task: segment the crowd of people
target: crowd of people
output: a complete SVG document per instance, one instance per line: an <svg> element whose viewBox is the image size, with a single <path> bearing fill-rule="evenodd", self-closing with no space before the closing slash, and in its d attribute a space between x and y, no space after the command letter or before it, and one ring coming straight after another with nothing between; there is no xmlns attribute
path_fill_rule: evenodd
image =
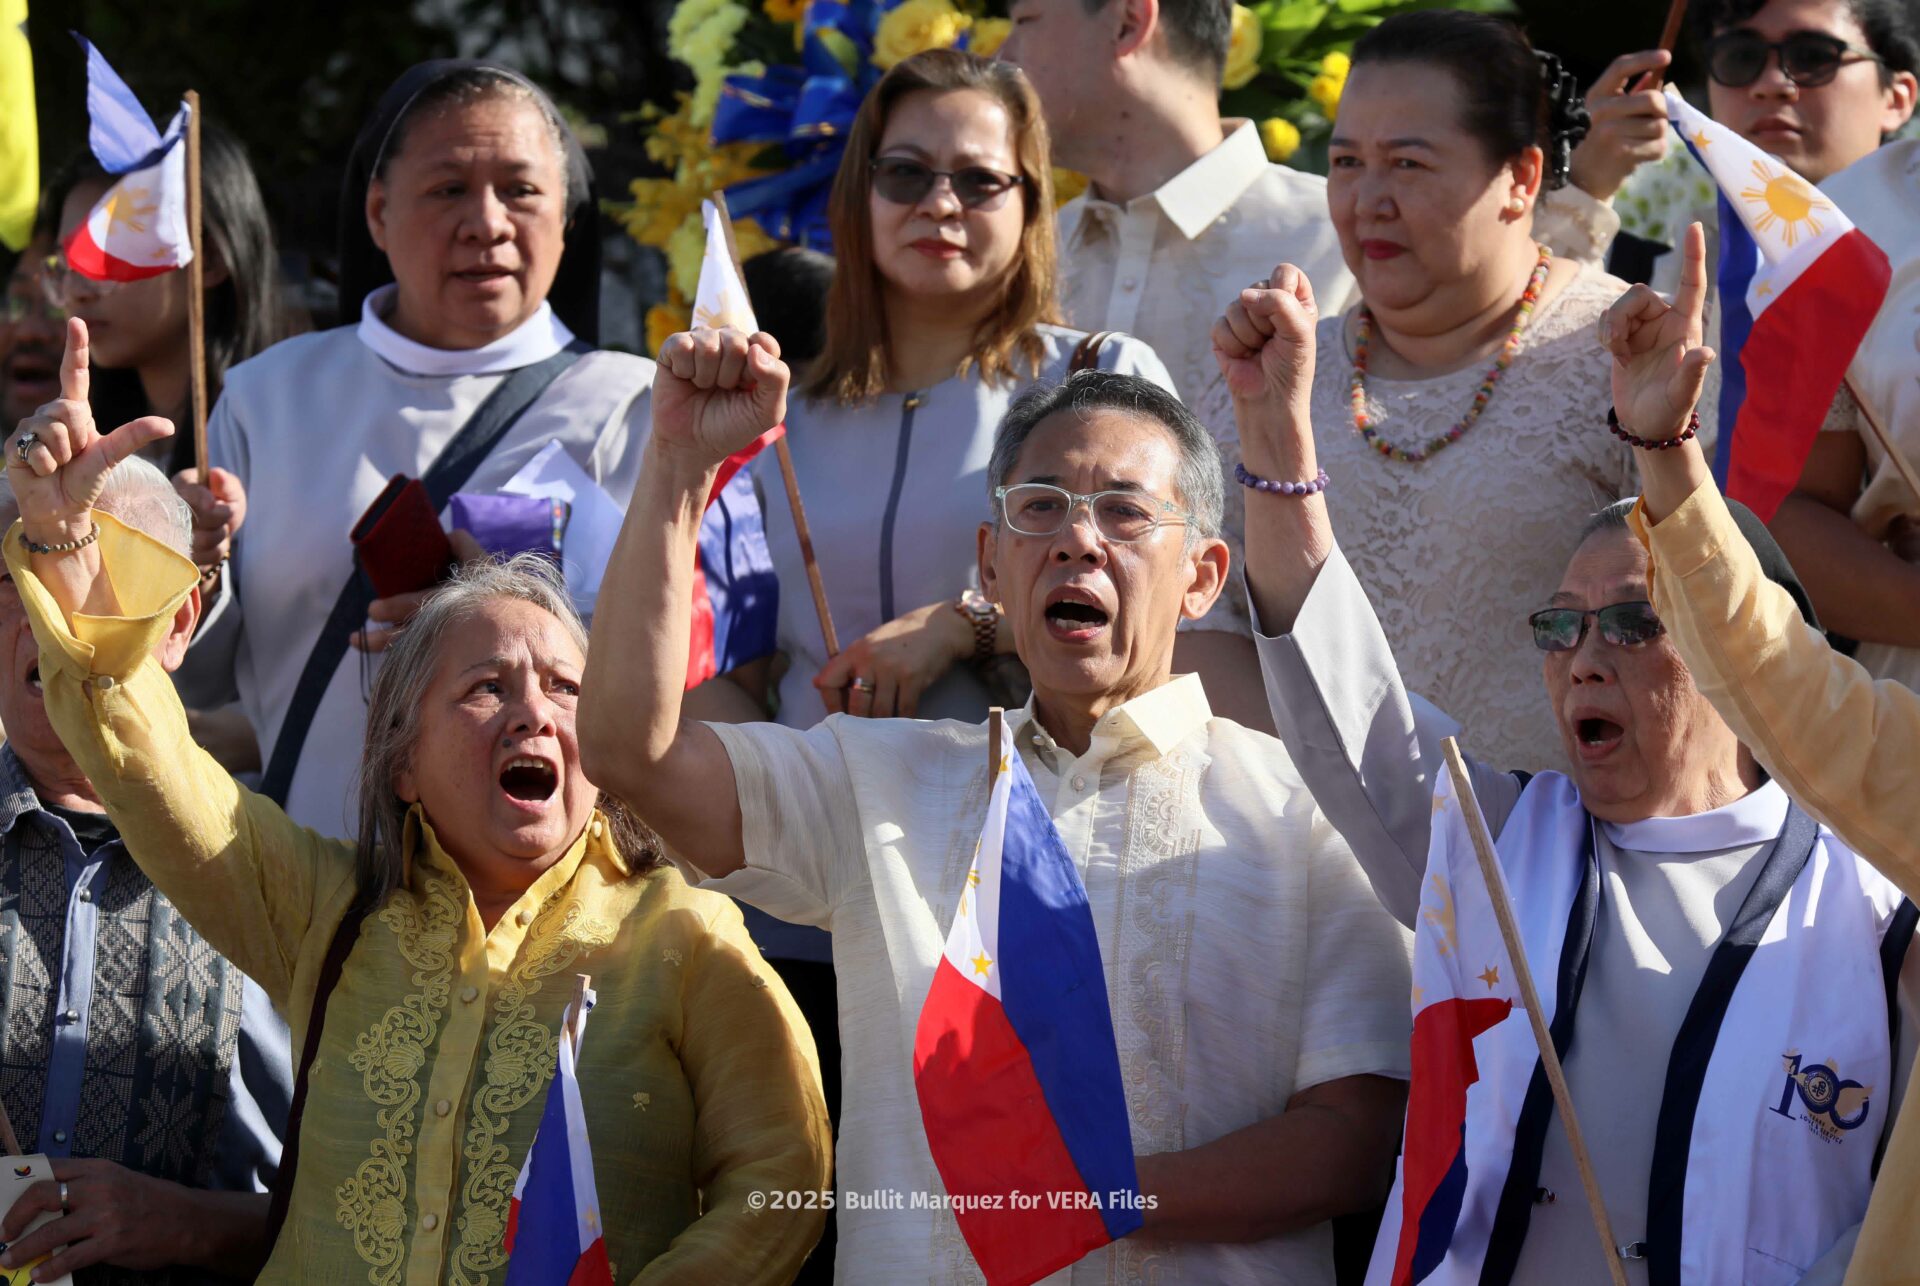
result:
<svg viewBox="0 0 1920 1286"><path fill-rule="evenodd" d="M1825 189L1893 258L1894 283L1791 496L1769 523L1720 496L1709 468L1718 392L1712 219L1660 246L1621 234L1615 194L1669 151L1661 51L1624 51L1587 91L1509 19L1435 8L1388 18L1357 40L1322 179L1267 161L1254 125L1218 113L1232 8L1220 0L1016 0L998 57L931 49L894 65L859 108L829 203L835 257L782 249L745 265L764 330L694 328L646 358L598 349L598 202L589 158L540 86L494 62L430 61L398 79L359 131L341 194L341 326L314 331L281 291L271 226L243 149L214 124L205 130L207 462L190 451L187 276L96 283L59 251L109 181L86 163L58 172L9 282L0 353L7 481L0 637L0 1108L53 1174L0 1215L0 1267L91 1281L506 1281L510 1210L582 974L598 995L577 1072L611 1274L641 1283L977 1282L963 1233L942 1193L913 1078L916 1025L965 891L991 788L988 710L1000 707L1096 925L1145 1222L1048 1282L1388 1283L1400 1243L1412 982L1443 737L1461 739L1619 1248L1604 1260L1530 1029L1511 1022L1478 1046L1454 1236L1430 1281L1881 1284L1917 1280L1920 1130L1901 1104L1919 1040L1919 765L1920 505L1889 452L1920 460L1915 304L1920 141L1887 141L1915 112L1920 35L1901 0L1696 0L1690 11L1712 116ZM423 589L384 590L349 536L405 476L433 507L494 493L553 450L625 515L588 607L551 557L496 554L456 528ZM750 465L780 593L771 637L689 686L702 522L725 462L782 422L811 534L796 525L773 451ZM1846 1072L1847 1115L1795 1077L1803 1057ZM830 652L807 583L813 564L845 645ZM1054 166L1086 173L1088 192L1055 210Z"/></svg>

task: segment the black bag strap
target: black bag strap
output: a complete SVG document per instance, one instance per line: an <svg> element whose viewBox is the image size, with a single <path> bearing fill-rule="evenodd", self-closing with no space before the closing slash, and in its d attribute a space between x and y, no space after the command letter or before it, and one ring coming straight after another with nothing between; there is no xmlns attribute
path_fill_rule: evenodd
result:
<svg viewBox="0 0 1920 1286"><path fill-rule="evenodd" d="M422 481L436 512L441 511L530 406L542 396L556 378L592 348L577 339L567 348L540 362L512 371L492 392L433 461ZM374 595L357 566L340 592L306 660L272 749L259 792L284 806L304 744L323 697L348 649L352 633L363 623Z"/></svg>
<svg viewBox="0 0 1920 1286"><path fill-rule="evenodd" d="M1114 331L1101 331L1087 335L1077 346L1072 355L1069 368L1070 374L1086 370L1098 369L1101 352L1107 342L1121 334Z"/></svg>
<svg viewBox="0 0 1920 1286"><path fill-rule="evenodd" d="M356 904L338 925L323 962L296 1071L285 1132L281 1160L272 1187L267 1232L267 1246L273 1247L285 1222L299 1159L301 1128L311 1068L317 1056L328 1002L340 979L346 959L358 937L369 908Z"/></svg>

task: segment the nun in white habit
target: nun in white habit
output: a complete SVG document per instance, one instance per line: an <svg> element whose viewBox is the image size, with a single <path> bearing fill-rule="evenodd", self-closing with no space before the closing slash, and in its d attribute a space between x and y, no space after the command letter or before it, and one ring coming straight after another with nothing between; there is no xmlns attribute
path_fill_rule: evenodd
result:
<svg viewBox="0 0 1920 1286"><path fill-rule="evenodd" d="M1539 586L1541 609L1527 621L1491 621L1461 649L1537 646L1572 773L1529 776L1470 765L1629 1279L1659 1286L1841 1282L1913 1056L1914 904L1771 783L1698 691L1651 608L1646 555L1617 506L1591 518L1558 586ZM1248 498L1248 580L1265 680L1279 734L1317 802L1354 850L1386 909L1410 927L1420 918L1440 740L1459 726L1404 688L1384 634L1328 523L1328 489L1254 488ZM1447 1252L1426 1282L1603 1284L1610 1280L1526 1022L1503 1022L1475 1043L1480 1081L1468 1091L1465 1188ZM1235 301L1215 330L1215 348L1233 391L1247 470L1271 482L1302 482L1317 473L1306 395L1314 361L1312 290L1286 265ZM1403 1193L1396 1182L1368 1280L1385 1284L1395 1263ZM1774 578L1812 609L1766 530L1748 512L1744 528ZM1626 397L1633 377L1616 370L1615 399Z"/></svg>
<svg viewBox="0 0 1920 1286"><path fill-rule="evenodd" d="M365 693L387 633L419 605L417 593L375 600L358 575L348 533L394 474L425 480L437 509L456 491L493 493L554 440L623 507L630 495L648 427L652 361L595 349L599 259L592 178L584 155L545 94L516 71L483 63L441 60L413 67L390 88L357 139L342 193L342 314L355 322L281 343L231 371L209 427L211 461L240 477L249 501L218 610L195 650L197 665L228 665L267 766L263 786L297 821L331 834L357 830L355 774L365 727Z"/></svg>

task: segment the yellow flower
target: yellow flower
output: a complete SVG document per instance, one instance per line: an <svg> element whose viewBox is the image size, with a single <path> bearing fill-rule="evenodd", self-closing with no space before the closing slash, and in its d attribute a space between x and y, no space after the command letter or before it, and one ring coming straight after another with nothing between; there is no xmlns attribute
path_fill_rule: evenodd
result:
<svg viewBox="0 0 1920 1286"><path fill-rule="evenodd" d="M1292 122L1284 118L1276 117L1264 120L1259 127L1260 136L1269 160L1276 163L1284 163L1293 155L1300 145L1301 137L1299 130Z"/></svg>
<svg viewBox="0 0 1920 1286"><path fill-rule="evenodd" d="M766 232L755 219L744 218L733 221L735 249L743 264L757 255L778 248L782 244Z"/></svg>
<svg viewBox="0 0 1920 1286"><path fill-rule="evenodd" d="M1000 18L979 18L972 23L969 44L969 51L982 57L990 57L994 55L1011 31L1011 20Z"/></svg>
<svg viewBox="0 0 1920 1286"><path fill-rule="evenodd" d="M1088 179L1084 174L1056 167L1053 170L1053 182L1056 207L1065 204L1083 193L1088 185Z"/></svg>
<svg viewBox="0 0 1920 1286"><path fill-rule="evenodd" d="M668 238L665 247L672 285L685 298L693 298L697 292L699 275L705 247L705 231L699 212L696 208Z"/></svg>
<svg viewBox="0 0 1920 1286"><path fill-rule="evenodd" d="M688 329L691 323L690 312L669 302L655 305L648 309L645 317L646 341L650 352L657 355L665 341L672 335Z"/></svg>
<svg viewBox="0 0 1920 1286"><path fill-rule="evenodd" d="M1351 58L1345 52L1333 51L1323 57L1320 71L1308 86L1308 95L1320 108L1323 114L1330 120L1336 117L1339 104L1351 66Z"/></svg>
<svg viewBox="0 0 1920 1286"><path fill-rule="evenodd" d="M1262 28L1258 16L1248 8L1236 3L1233 7L1229 50L1222 74L1222 86L1228 89L1237 89L1249 83L1258 72L1262 40Z"/></svg>
<svg viewBox="0 0 1920 1286"><path fill-rule="evenodd" d="M768 18L776 22L789 23L799 23L803 21L810 0L763 0L763 10Z"/></svg>
<svg viewBox="0 0 1920 1286"><path fill-rule="evenodd" d="M887 70L915 54L926 50L952 47L971 23L969 16L959 11L950 0L904 0L882 18L875 33L872 61L877 68Z"/></svg>
<svg viewBox="0 0 1920 1286"><path fill-rule="evenodd" d="M681 0L669 18L667 33L669 54L679 61L688 62L685 50L688 42L712 20L730 8L739 8L729 0ZM745 15L743 10L740 16L744 21Z"/></svg>

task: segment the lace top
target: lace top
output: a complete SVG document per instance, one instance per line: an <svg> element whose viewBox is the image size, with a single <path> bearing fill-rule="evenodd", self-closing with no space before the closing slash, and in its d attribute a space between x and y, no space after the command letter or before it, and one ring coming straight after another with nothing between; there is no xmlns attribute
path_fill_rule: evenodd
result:
<svg viewBox="0 0 1920 1286"><path fill-rule="evenodd" d="M1587 514L1638 490L1631 450L1608 434L1603 418L1610 401L1609 360L1594 338L1597 319L1625 288L1617 279L1587 267L1539 308L1481 418L1460 440L1419 465L1381 458L1354 431L1349 401L1351 363L1341 316L1321 321L1312 405L1318 458L1332 479L1328 503L1337 539L1373 601L1409 690L1426 697L1463 724L1465 749L1503 767L1536 770L1567 767L1526 620L1557 588ZM1398 444L1421 444L1444 432L1467 410L1487 364L1479 361L1451 374L1424 380L1367 379L1370 413L1384 438Z"/></svg>

